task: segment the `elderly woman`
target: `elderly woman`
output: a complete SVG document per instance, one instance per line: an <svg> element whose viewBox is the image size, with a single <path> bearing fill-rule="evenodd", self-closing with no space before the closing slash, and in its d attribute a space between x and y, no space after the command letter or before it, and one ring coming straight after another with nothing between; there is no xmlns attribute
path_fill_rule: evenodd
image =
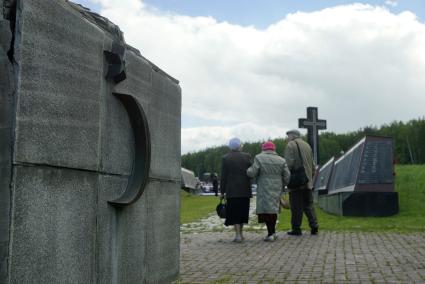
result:
<svg viewBox="0 0 425 284"><path fill-rule="evenodd" d="M239 243L243 241L243 224L248 222L250 198L252 197L250 178L246 174L247 169L251 164L251 158L250 154L241 151L242 146L241 141L237 138L232 138L229 142L230 152L223 156L222 161L220 188L222 198L226 195L226 215L225 224L226 226L233 225L235 230L235 237L233 241Z"/></svg>
<svg viewBox="0 0 425 284"><path fill-rule="evenodd" d="M266 223L268 234L263 240L271 242L277 239L275 231L276 222L280 204L280 195L284 187L289 181L290 173L286 161L275 152L275 145L270 141L266 141L262 146L262 152L255 156L253 165L247 170L247 175L252 178L256 177L257 181L257 198L256 213L258 216L258 223Z"/></svg>

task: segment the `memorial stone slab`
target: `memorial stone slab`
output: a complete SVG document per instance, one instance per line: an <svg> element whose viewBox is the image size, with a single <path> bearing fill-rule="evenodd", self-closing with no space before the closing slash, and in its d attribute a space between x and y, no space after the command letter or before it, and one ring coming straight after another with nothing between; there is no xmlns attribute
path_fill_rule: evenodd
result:
<svg viewBox="0 0 425 284"><path fill-rule="evenodd" d="M316 181L319 190L326 190L328 194L320 196L318 200L319 204L324 210L335 214L347 216L386 216L398 213L398 195L394 187L394 164L393 159L394 155L393 144L393 139L388 137L370 136L366 136L353 146L342 156L335 161L330 176L328 183L322 185ZM328 168L332 159L319 172L319 178L329 174Z"/></svg>
<svg viewBox="0 0 425 284"><path fill-rule="evenodd" d="M361 158L363 152L363 148L366 140L366 137L361 140L355 145L351 148L341 157L335 161L333 173L330 183L328 191L330 193L340 192L345 191L353 191L355 186Z"/></svg>
<svg viewBox="0 0 425 284"><path fill-rule="evenodd" d="M327 194L328 192L329 185L334 166L335 159L333 156L331 159L327 161L324 165L320 167L320 168L316 178L315 176L315 181L314 188L316 192L317 190L319 194Z"/></svg>
<svg viewBox="0 0 425 284"><path fill-rule="evenodd" d="M393 146L391 140L372 140L367 143L364 148L364 152L362 161L360 166L358 178L358 184L392 184L394 181L393 169L391 166L393 163Z"/></svg>
<svg viewBox="0 0 425 284"><path fill-rule="evenodd" d="M126 44L119 28L108 20L76 4L63 0L52 1L48 0L0 0L2 11L0 19L0 196L0 283L165 283L176 279L179 271L179 250L180 138L181 91L177 81L141 55L138 50Z"/></svg>

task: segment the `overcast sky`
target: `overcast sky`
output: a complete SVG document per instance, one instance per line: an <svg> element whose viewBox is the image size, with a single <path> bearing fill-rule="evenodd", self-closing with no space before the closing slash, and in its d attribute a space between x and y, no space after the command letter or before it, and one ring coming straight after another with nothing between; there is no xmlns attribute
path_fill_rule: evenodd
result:
<svg viewBox="0 0 425 284"><path fill-rule="evenodd" d="M425 0L374 0L367 1L325 0L298 1L290 0L203 1L195 0L86 0L76 1L108 18L121 27L127 42L140 50L143 55L179 81L182 88L183 103L182 116L182 153L204 149L211 146L226 144L229 138L237 136L244 141L256 141L285 136L285 130L297 127L298 118L306 117L306 107L315 106L319 108L319 117L327 120L328 131L342 133L373 125L377 126L397 120L405 121L425 116Z"/></svg>

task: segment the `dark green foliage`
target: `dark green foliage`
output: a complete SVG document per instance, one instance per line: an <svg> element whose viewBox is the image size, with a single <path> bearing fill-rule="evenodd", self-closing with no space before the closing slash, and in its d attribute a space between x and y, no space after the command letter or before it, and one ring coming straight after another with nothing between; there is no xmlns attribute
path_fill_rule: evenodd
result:
<svg viewBox="0 0 425 284"><path fill-rule="evenodd" d="M420 118L404 123L395 121L387 125L384 125L379 128L373 126L369 126L354 132L342 134L337 134L330 132L325 132L320 134L319 143L319 151L320 155L319 160L320 164L323 164L333 156L337 157L341 155L341 151L346 151L358 141L366 135L376 135L393 137L395 141L395 159L398 164L425 164L425 118ZM220 146L194 153L190 153L182 156L182 166L194 171L195 175L199 176L206 172L216 172L220 174L221 158L229 149L225 146ZM248 143L244 144L243 150L254 156L260 152L262 140L258 142ZM279 138L272 140L276 144L277 152L283 156L283 151L287 141L283 138Z"/></svg>

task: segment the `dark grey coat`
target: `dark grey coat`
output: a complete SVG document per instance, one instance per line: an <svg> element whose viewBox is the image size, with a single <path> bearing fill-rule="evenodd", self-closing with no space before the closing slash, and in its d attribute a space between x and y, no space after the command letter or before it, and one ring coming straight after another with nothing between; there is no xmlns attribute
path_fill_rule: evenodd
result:
<svg viewBox="0 0 425 284"><path fill-rule="evenodd" d="M220 186L220 190L222 194L226 193L226 198L248 197L252 197L251 185L251 181L246 172L251 164L251 158L250 154L244 152L238 151L232 151L222 157L221 180Z"/></svg>

